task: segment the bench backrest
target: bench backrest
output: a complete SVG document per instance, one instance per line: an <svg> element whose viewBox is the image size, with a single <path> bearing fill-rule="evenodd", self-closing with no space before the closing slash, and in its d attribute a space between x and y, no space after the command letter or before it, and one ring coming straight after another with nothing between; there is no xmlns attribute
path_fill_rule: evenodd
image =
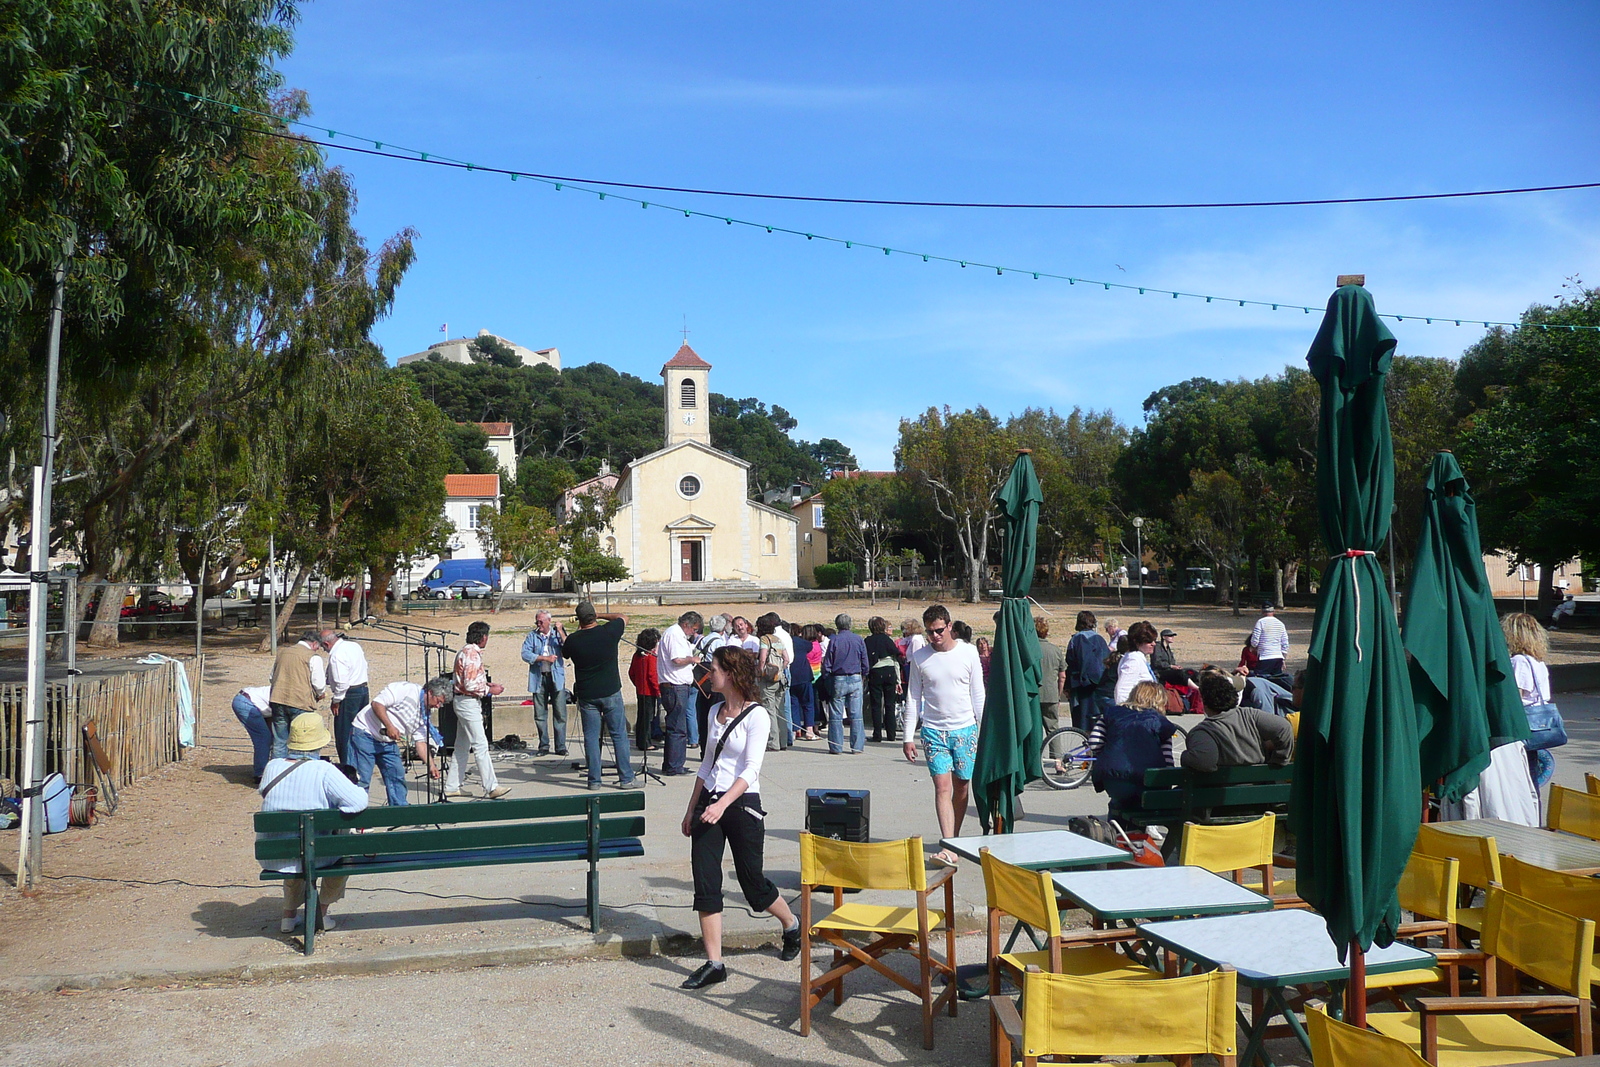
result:
<svg viewBox="0 0 1600 1067"><path fill-rule="evenodd" d="M1192 812L1214 808L1244 807L1262 809L1288 803L1292 786L1293 769L1291 765L1282 767L1248 766L1222 768L1213 772L1198 772L1179 767L1148 769L1145 774L1145 788L1140 805L1147 811Z"/></svg>
<svg viewBox="0 0 1600 1067"><path fill-rule="evenodd" d="M613 814L643 811L646 802L642 790L599 796L574 796L372 808L350 815L333 809L256 813L253 824L258 834L284 834L292 836L257 838L255 856L261 862L301 858L304 851L313 850L317 862L353 855L390 855L419 852L465 851L534 845L587 843L593 855L606 842L642 836L645 825L644 816ZM359 829L388 831L337 835L338 830Z"/></svg>

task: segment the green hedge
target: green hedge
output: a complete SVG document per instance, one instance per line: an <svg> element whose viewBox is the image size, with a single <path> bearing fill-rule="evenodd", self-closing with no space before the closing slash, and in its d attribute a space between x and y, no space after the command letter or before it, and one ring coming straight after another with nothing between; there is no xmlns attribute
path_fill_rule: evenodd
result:
<svg viewBox="0 0 1600 1067"><path fill-rule="evenodd" d="M857 577L857 568L853 562L821 564L814 568L814 574L818 587L824 589L842 589L855 584Z"/></svg>

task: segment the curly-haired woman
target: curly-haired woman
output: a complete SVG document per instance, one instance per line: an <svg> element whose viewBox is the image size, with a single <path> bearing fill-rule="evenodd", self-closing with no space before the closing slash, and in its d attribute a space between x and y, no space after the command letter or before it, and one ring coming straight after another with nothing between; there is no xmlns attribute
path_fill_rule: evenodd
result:
<svg viewBox="0 0 1600 1067"><path fill-rule="evenodd" d="M715 650L708 682L723 699L710 710L705 752L681 827L684 836L690 837L695 909L699 918L708 961L681 984L684 989L698 989L726 980L721 948L724 844L731 850L736 874L751 910L767 912L780 921L783 926L781 959L788 961L798 957L801 943L799 922L763 869L764 819L766 814L761 805L759 776L772 720L761 703L762 689L755 655L732 644Z"/></svg>

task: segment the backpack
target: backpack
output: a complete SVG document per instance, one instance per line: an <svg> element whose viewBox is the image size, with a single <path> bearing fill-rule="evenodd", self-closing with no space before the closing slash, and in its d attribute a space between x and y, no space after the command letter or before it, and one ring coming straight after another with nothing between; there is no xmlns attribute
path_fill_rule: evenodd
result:
<svg viewBox="0 0 1600 1067"><path fill-rule="evenodd" d="M767 651L766 663L761 670L762 681L769 684L777 683L787 677L787 662L783 645L773 637L769 636L761 638L762 647Z"/></svg>

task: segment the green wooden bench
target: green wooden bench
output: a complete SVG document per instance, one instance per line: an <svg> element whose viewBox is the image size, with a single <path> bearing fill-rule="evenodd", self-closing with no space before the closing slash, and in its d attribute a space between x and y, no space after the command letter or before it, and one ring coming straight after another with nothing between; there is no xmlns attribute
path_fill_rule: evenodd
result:
<svg viewBox="0 0 1600 1067"><path fill-rule="evenodd" d="M1140 809L1121 809L1119 819L1141 826L1155 824L1168 826L1169 834L1163 852L1176 852L1185 822L1208 824L1244 821L1266 813L1284 811L1289 800L1293 776L1293 763L1284 767L1256 766L1227 767L1211 772L1192 771L1181 767L1148 769L1145 774L1145 786Z"/></svg>
<svg viewBox="0 0 1600 1067"><path fill-rule="evenodd" d="M599 929L599 861L643 855L644 816L616 814L644 811L646 798L641 790L602 795L571 796L372 808L349 816L335 809L256 813L253 826L259 835L254 852L259 863L297 858L303 870L316 872L307 882L305 956L314 952L318 877L397 873L407 871L565 861L588 861L587 914L591 931ZM300 875L263 869L263 880L282 880Z"/></svg>

